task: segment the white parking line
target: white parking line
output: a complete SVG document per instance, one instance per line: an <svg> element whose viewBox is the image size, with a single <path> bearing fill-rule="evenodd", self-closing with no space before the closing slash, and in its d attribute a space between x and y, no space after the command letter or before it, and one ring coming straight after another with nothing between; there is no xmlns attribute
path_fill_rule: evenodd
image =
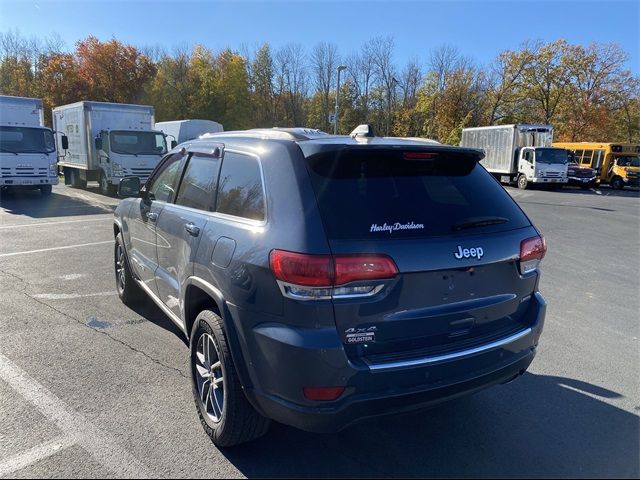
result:
<svg viewBox="0 0 640 480"><path fill-rule="evenodd" d="M113 440L108 433L92 424L78 413L74 411L45 387L36 381L0 352L0 378L60 429L71 442L78 445L93 456L95 460L116 475L124 478L151 477L151 472L141 462Z"/></svg>
<svg viewBox="0 0 640 480"><path fill-rule="evenodd" d="M23 224L9 225L0 226L0 230L4 229L21 228L32 227L36 226L59 225L75 223L97 222L102 221L113 220L113 215L109 214L104 214L107 216L104 218L87 219L77 220L73 220L53 222L43 222L27 224Z"/></svg>
<svg viewBox="0 0 640 480"><path fill-rule="evenodd" d="M106 296L110 296L118 294L116 291L109 291L107 292L101 292L86 294L57 294L53 293L49 294L37 294L31 296L39 299L56 300L61 300L81 298L85 297Z"/></svg>
<svg viewBox="0 0 640 480"><path fill-rule="evenodd" d="M68 437L61 437L42 444L28 450L24 451L0 461L0 478L27 467L45 459L64 449L73 445L73 443Z"/></svg>
<svg viewBox="0 0 640 480"><path fill-rule="evenodd" d="M79 248L110 243L113 244L114 240L108 240L106 241L94 242L82 244L72 245L42 249L26 251L0 254L0 258L35 253L47 252L52 251L68 249Z"/></svg>

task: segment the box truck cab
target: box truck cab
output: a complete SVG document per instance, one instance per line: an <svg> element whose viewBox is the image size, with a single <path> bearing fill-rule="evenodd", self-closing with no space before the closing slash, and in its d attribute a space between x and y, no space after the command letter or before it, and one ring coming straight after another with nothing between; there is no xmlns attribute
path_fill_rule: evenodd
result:
<svg viewBox="0 0 640 480"><path fill-rule="evenodd" d="M156 129L162 131L171 141L175 141L178 144L195 139L206 133L217 133L223 131L223 125L215 121L203 119L189 119L185 120L180 120L160 122L156 123Z"/></svg>
<svg viewBox="0 0 640 480"><path fill-rule="evenodd" d="M32 98L5 96L0 96L0 187L5 190L14 187L27 187L39 189L43 195L50 195L52 191L52 186L58 184L58 178L56 146L52 130L44 126L43 105L42 100ZM66 146L66 137L62 136L63 147Z"/></svg>
<svg viewBox="0 0 640 480"><path fill-rule="evenodd" d="M63 132L69 137L69 149L59 162L65 173L65 183L77 188L85 188L87 181L98 181L103 194L109 195L114 194L121 179L127 176L138 176L144 183L167 150L166 136L160 131L154 129L154 109L150 106L85 101L69 105L57 107L53 110L53 121L56 131Z"/></svg>
<svg viewBox="0 0 640 480"><path fill-rule="evenodd" d="M627 186L636 187L640 186L640 144L623 144L588 142L577 142L567 143L556 143L552 145L570 150L575 162L584 167L591 167L596 171L599 181L608 184L615 189L621 189Z"/></svg>
<svg viewBox="0 0 640 480"><path fill-rule="evenodd" d="M482 149L485 153L485 157L480 163L502 182L510 184L515 182L519 188L524 189L528 187L530 183L559 187L567 183L568 152L564 149L552 147L553 133L553 126L547 125L514 124L509 125L469 128L463 129L461 146L465 147Z"/></svg>

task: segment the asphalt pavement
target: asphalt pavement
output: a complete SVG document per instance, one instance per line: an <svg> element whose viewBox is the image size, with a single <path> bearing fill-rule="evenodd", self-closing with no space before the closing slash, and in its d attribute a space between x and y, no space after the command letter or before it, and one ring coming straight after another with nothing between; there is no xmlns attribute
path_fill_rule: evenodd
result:
<svg viewBox="0 0 640 480"><path fill-rule="evenodd" d="M544 261L541 290L548 303L546 325L537 356L528 373L515 381L417 414L376 419L332 435L309 434L281 425L274 425L267 436L237 449L219 450L210 441L199 424L191 392L186 341L159 310L148 304L134 311L124 306L116 295L114 282L112 212L119 200L98 195L97 189L77 190L59 184L50 198L41 198L38 192L21 192L0 197L0 477L347 477L640 477L640 199L638 191L584 190L568 188L558 191L507 189L546 236L549 251Z"/></svg>

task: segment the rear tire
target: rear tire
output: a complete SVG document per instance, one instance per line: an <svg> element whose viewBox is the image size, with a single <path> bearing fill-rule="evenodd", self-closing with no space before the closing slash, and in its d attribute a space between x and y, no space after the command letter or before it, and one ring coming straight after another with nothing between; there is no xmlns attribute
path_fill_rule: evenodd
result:
<svg viewBox="0 0 640 480"><path fill-rule="evenodd" d="M133 305L139 302L143 297L143 293L141 289L134 279L130 269L128 260L124 246L122 235L118 234L115 239L114 256L114 268L117 291L119 297L125 305Z"/></svg>
<svg viewBox="0 0 640 480"><path fill-rule="evenodd" d="M42 196L50 196L52 193L52 185L44 185L39 187L40 191Z"/></svg>
<svg viewBox="0 0 640 480"><path fill-rule="evenodd" d="M270 420L262 416L254 409L245 396L230 352L222 319L211 310L204 310L197 317L193 325L190 341L190 360L194 400L202 426L217 447L230 447L251 441L265 434L270 427Z"/></svg>
<svg viewBox="0 0 640 480"><path fill-rule="evenodd" d="M526 190L528 187L528 183L529 183L525 175L524 174L520 174L517 180L517 184L518 188L522 190Z"/></svg>
<svg viewBox="0 0 640 480"><path fill-rule="evenodd" d="M71 186L74 188L86 189L87 185L87 181L81 178L79 170L75 169L70 169L69 172L70 172L71 180Z"/></svg>
<svg viewBox="0 0 640 480"><path fill-rule="evenodd" d="M100 176L100 181L99 179L101 193L106 196L114 196L116 192L116 188L111 184L107 181L107 178L103 171L101 171Z"/></svg>

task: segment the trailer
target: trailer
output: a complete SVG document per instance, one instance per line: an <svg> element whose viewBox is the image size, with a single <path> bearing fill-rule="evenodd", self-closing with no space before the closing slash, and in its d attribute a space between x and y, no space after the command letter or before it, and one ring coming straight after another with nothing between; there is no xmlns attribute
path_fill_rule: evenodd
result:
<svg viewBox="0 0 640 480"><path fill-rule="evenodd" d="M138 176L143 184L167 151L166 135L154 129L154 108L151 106L85 101L53 108L53 123L55 131L68 135L69 147L59 162L65 174L65 183L77 188L85 188L88 180L99 181L102 193L112 195L116 190L121 179L126 176Z"/></svg>
<svg viewBox="0 0 640 480"><path fill-rule="evenodd" d="M156 123L156 128L164 133L169 138L178 144L195 139L206 133L215 133L223 131L223 125L215 121L202 119L188 119L186 120L180 120L160 122Z"/></svg>
<svg viewBox="0 0 640 480"><path fill-rule="evenodd" d="M38 189L44 195L51 195L53 186L58 184L57 151L52 130L44 125L43 103L41 99L7 96L0 96L0 187L4 190L15 187L24 187ZM62 145L66 147L66 137L61 136Z"/></svg>
<svg viewBox="0 0 640 480"><path fill-rule="evenodd" d="M515 124L509 125L468 128L463 129L460 146L485 150L485 156L481 163L488 171L496 176L501 182L510 184L516 182L519 188L527 188L529 183L561 186L567 183L567 174L568 152L563 149L552 147L553 135L553 127L549 125Z"/></svg>

